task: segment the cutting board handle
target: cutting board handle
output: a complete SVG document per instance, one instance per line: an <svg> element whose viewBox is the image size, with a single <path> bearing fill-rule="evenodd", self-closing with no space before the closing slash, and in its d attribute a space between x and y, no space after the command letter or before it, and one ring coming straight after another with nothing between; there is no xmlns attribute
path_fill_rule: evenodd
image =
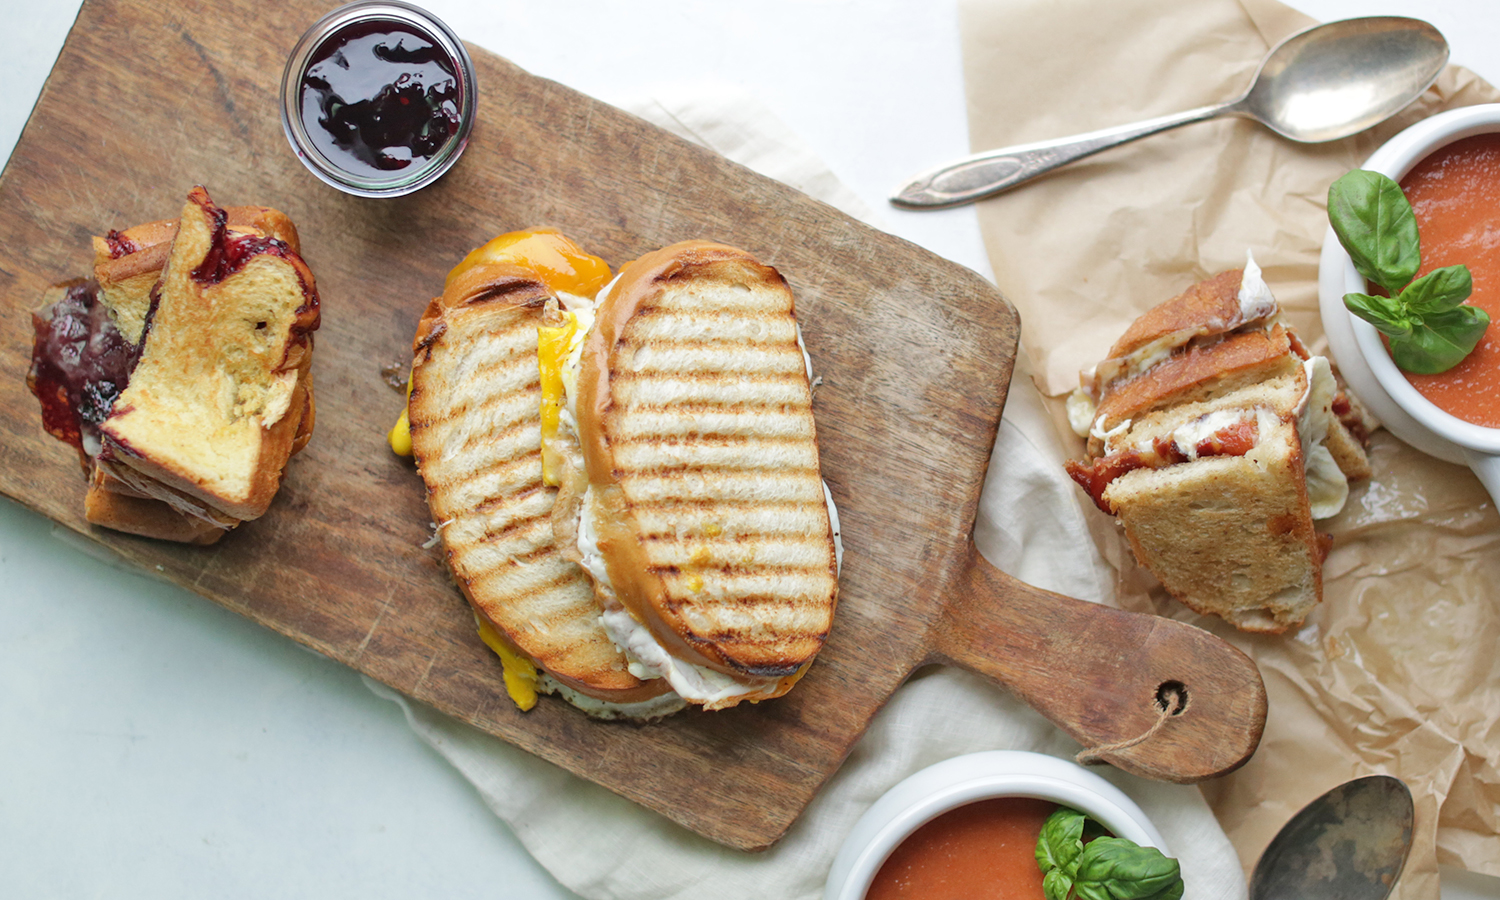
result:
<svg viewBox="0 0 1500 900"><path fill-rule="evenodd" d="M1255 662L1222 639L1186 623L1076 600L1022 583L986 562L976 550L933 640L939 658L999 682L1083 744L1090 761L1103 761L1142 777L1181 783L1197 782L1233 771L1251 757L1262 735L1267 707L1265 688Z"/></svg>

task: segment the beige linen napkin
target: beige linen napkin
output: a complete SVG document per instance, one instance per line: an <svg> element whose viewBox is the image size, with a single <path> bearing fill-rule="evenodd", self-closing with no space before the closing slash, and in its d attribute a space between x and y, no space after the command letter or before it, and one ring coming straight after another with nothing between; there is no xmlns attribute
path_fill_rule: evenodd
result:
<svg viewBox="0 0 1500 900"><path fill-rule="evenodd" d="M1483 489L1467 470L1429 459L1380 432L1372 447L1375 479L1353 490L1346 511L1325 525L1336 541L1325 568L1325 601L1297 634L1255 638L1183 610L1137 565L1112 519L1091 509L1087 515L1100 549L1116 572L1116 603L1193 622L1228 638L1256 659L1266 680L1271 705L1265 738L1249 765L1203 789L1248 868L1275 832L1302 805L1343 780L1379 771L1399 775L1412 786L1418 805L1416 845L1398 890L1402 897L1437 897L1437 862L1500 875L1500 543L1500 520ZM1034 362L1038 385L1054 399L1076 386L1079 369L1097 362L1134 316L1213 273L1242 265L1249 248L1299 331L1315 348L1321 344L1316 278L1328 186L1401 128L1442 108L1500 100L1500 92L1464 70L1450 67L1420 102L1374 132L1325 146L1295 145L1244 119L1194 125L1103 153L978 207L982 230L999 286L1022 311L1024 348ZM1244 89L1269 46L1313 21L1273 0L962 0L961 11L972 145L976 151L1088 131L1231 99ZM1068 433L1066 455L1081 455L1081 442Z"/></svg>
<svg viewBox="0 0 1500 900"><path fill-rule="evenodd" d="M820 896L834 855L856 820L885 790L919 769L959 754L989 749L1027 749L1069 758L1079 747L1040 716L990 683L958 670L929 668L898 690L837 772L783 839L764 853L747 854L714 844L589 782L367 680L373 691L402 705L414 730L473 782L491 808L510 825L528 850L565 885L588 898L810 900ZM1111 593L1112 572L1094 550L1075 490L1056 464L1063 451L1038 394L1024 375L1015 380L999 433L990 478L982 494L975 541L990 562L1038 586L1097 602ZM733 88L660 97L633 110L660 125L868 220L870 213L768 110ZM1246 894L1234 851L1196 788L1150 782L1104 768L1098 771L1140 803L1182 863L1190 897L1200 900L1238 900Z"/></svg>

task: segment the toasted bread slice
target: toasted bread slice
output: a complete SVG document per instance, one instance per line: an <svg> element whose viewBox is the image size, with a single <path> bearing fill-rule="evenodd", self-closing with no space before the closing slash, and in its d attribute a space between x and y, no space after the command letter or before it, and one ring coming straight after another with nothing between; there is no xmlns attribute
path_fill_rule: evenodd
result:
<svg viewBox="0 0 1500 900"><path fill-rule="evenodd" d="M1267 331L1252 331L1235 334L1205 345L1187 344L1160 363L1132 378L1115 382L1102 397L1097 408L1095 434L1090 434L1090 451L1096 455L1100 452L1099 435L1127 421L1176 404L1208 400L1266 380L1284 376L1301 367L1301 360L1294 354L1285 328L1278 325Z"/></svg>
<svg viewBox="0 0 1500 900"><path fill-rule="evenodd" d="M1162 468L1141 468L1120 476L1105 489L1105 499L1115 510L1135 554L1179 601L1201 613L1219 615L1244 631L1279 633L1300 623L1321 598L1321 566L1326 547L1315 532L1307 497L1300 440L1290 422L1266 415L1256 447L1244 456L1216 456Z"/></svg>
<svg viewBox="0 0 1500 900"><path fill-rule="evenodd" d="M239 522L227 517L216 520L211 513L190 514L158 497L147 494L113 478L102 469L95 468L85 500L85 514L89 522L123 532L164 540L203 545L215 543Z"/></svg>
<svg viewBox="0 0 1500 900"><path fill-rule="evenodd" d="M156 305L145 325L140 360L101 430L105 442L100 461L123 481L122 468L135 471L231 517L245 521L262 516L279 486L283 469L309 420L311 333L318 325L318 299L311 272L289 245L275 238L228 232L226 215L200 186L189 195L156 291Z"/></svg>
<svg viewBox="0 0 1500 900"><path fill-rule="evenodd" d="M638 679L600 625L600 608L588 576L555 544L550 517L557 489L542 483L538 331L551 290L525 265L497 262L469 268L430 304L417 330L408 413L413 450L453 577L478 615L513 648L531 659L567 689L610 704L639 704L661 697L670 690L664 681Z"/></svg>
<svg viewBox="0 0 1500 900"><path fill-rule="evenodd" d="M791 291L779 273L739 249L695 240L650 253L626 267L599 307L596 323L584 343L576 400L578 431L589 483L592 530L607 570L609 586L630 615L674 658L740 679L770 681L752 699L775 696L789 688L826 641L837 598L836 555L819 462L807 359L801 348ZM734 705L741 697L728 696L705 703L706 708Z"/></svg>
<svg viewBox="0 0 1500 900"><path fill-rule="evenodd" d="M140 344L150 306L150 297L166 264L171 244L177 233L179 222L174 219L148 223L92 238L95 255L94 276L100 287L101 299L110 311L120 332L132 344ZM295 226L285 214L271 208L256 206L235 206L225 208L227 229L230 235L247 234L280 240L294 253L300 255L300 240Z"/></svg>

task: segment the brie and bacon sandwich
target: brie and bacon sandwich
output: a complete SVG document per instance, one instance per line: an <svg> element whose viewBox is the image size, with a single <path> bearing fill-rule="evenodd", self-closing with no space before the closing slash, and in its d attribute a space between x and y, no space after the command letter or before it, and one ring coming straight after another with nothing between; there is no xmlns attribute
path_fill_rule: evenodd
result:
<svg viewBox="0 0 1500 900"><path fill-rule="evenodd" d="M451 570L477 613L482 637L502 659L510 694L524 710L535 702L534 691L557 691L586 712L604 718L654 718L690 704L713 710L782 695L805 672L830 628L837 588L836 516L820 475L811 404L810 366L800 343L790 292L778 273L737 250L696 241L648 254L607 285L609 267L550 228L503 235L476 251L455 269L418 327L406 427Z"/></svg>
<svg viewBox="0 0 1500 900"><path fill-rule="evenodd" d="M1101 510L1118 518L1137 559L1181 602L1200 613L1219 615L1244 631L1278 633L1299 625L1322 597L1322 564L1331 540L1314 529L1314 520L1332 517L1344 506L1349 482L1371 475L1363 445L1375 423L1336 379L1325 357L1311 355L1284 318L1252 258L1243 270L1228 271L1196 285L1138 318L1068 400L1069 424L1087 441L1085 459L1067 462L1068 471Z"/></svg>
<svg viewBox="0 0 1500 900"><path fill-rule="evenodd" d="M314 420L311 372L312 333L319 325L319 301L312 274L300 256L297 230L283 213L264 207L217 207L202 186L190 192L179 219L154 222L94 238L94 277L54 287L33 319L36 337L28 384L41 402L45 430L76 448L89 480L84 512L91 523L148 537L200 544L212 543L238 524L264 515L278 489L287 460L308 443Z"/></svg>

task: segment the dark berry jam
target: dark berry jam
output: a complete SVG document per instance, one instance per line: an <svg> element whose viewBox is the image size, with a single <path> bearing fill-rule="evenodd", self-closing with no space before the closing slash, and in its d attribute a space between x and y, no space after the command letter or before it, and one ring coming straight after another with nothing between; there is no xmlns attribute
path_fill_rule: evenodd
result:
<svg viewBox="0 0 1500 900"><path fill-rule="evenodd" d="M118 231L112 229L107 232L105 239L110 251L112 259L117 259L132 253L137 252L142 248L136 242L126 237Z"/></svg>
<svg viewBox="0 0 1500 900"><path fill-rule="evenodd" d="M90 279L67 283L61 299L33 314L34 340L32 363L27 382L41 404L44 428L51 435L74 446L86 457L97 455L100 445L99 428L124 390L139 356L139 349L126 341L97 297L98 285Z"/></svg>
<svg viewBox="0 0 1500 900"><path fill-rule="evenodd" d="M301 117L311 141L330 162L352 174L377 177L431 160L461 129L459 83L453 59L428 35L404 22L377 20L354 23L333 33L315 50L301 84Z"/></svg>
<svg viewBox="0 0 1500 900"><path fill-rule="evenodd" d="M205 194L200 202L208 212L213 222L213 232L208 250L199 266L191 272L192 277L201 284L209 285L218 284L241 269L254 256L268 254L283 258L290 258L292 252L287 244L277 238L243 233L228 233L227 228L227 211L212 204ZM309 289L304 280L303 289L306 294Z"/></svg>

